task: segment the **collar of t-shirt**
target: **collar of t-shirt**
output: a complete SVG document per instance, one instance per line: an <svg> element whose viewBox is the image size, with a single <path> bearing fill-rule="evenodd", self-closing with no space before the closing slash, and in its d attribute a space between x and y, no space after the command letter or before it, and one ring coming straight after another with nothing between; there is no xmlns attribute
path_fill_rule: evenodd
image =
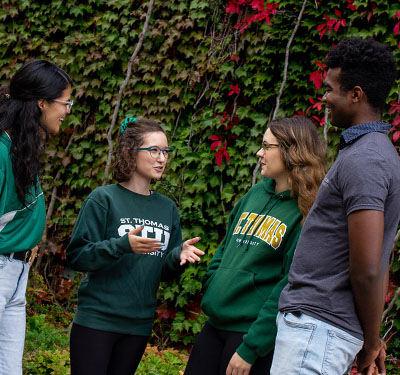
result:
<svg viewBox="0 0 400 375"><path fill-rule="evenodd" d="M364 135L368 134L372 132L387 132L391 129L391 125L384 122L367 122L350 127L343 131L340 137L340 142L339 149L342 149L351 144Z"/></svg>

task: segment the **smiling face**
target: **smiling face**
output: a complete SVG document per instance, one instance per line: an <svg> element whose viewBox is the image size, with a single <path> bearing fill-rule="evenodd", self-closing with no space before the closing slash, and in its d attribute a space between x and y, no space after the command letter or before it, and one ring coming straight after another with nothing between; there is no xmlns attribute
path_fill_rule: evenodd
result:
<svg viewBox="0 0 400 375"><path fill-rule="evenodd" d="M136 167L133 173L132 178L136 180L140 179L148 183L153 179L159 180L162 176L167 162L167 158L166 158L161 151L157 157L153 157L148 150L138 150L136 156ZM166 135L162 132L149 132L144 135L143 143L139 148L145 148L152 147L156 146L162 149L168 148L168 143Z"/></svg>
<svg viewBox="0 0 400 375"><path fill-rule="evenodd" d="M57 101L49 102L41 98L38 102L39 107L42 113L40 118L41 122L46 128L51 135L56 135L59 131L62 124L66 116L70 111L69 107L65 104ZM70 100L71 92L71 86L68 86L64 91L63 89L61 96L56 100L65 101Z"/></svg>
<svg viewBox="0 0 400 375"><path fill-rule="evenodd" d="M339 81L341 68L328 69L324 84L326 87L326 91L322 99L326 104L332 125L343 128L346 128L352 126L354 121L353 100L352 101L353 90L345 91L341 90L340 79Z"/></svg>
<svg viewBox="0 0 400 375"><path fill-rule="evenodd" d="M286 186L287 184L289 173L284 164L279 146L273 146L265 151L262 147L257 153L257 155L260 159L261 165L261 176L274 179L278 185ZM263 145L278 145L279 143L276 137L272 133L268 128L264 135L263 140Z"/></svg>

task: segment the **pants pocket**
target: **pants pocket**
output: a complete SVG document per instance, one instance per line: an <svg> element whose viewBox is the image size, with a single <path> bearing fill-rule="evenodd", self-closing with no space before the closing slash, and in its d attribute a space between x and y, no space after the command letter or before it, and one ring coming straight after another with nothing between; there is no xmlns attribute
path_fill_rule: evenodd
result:
<svg viewBox="0 0 400 375"><path fill-rule="evenodd" d="M274 355L271 370L271 375L279 375L283 374L287 375L298 374L304 363L307 357L307 356L316 325L311 322L307 322L302 313L299 318L297 315L290 313L286 313L278 317L278 333L276 339Z"/></svg>
<svg viewBox="0 0 400 375"><path fill-rule="evenodd" d="M364 342L349 334L332 330L328 330L328 335L324 357L322 367L322 375L341 374L346 373L352 365L357 354L361 349Z"/></svg>

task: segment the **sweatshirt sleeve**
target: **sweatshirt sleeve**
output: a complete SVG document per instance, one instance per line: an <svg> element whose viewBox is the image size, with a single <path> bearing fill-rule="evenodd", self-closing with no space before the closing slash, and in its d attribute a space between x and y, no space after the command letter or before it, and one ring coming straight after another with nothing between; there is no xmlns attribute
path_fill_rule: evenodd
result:
<svg viewBox="0 0 400 375"><path fill-rule="evenodd" d="M276 284L267 300L261 309L257 318L250 327L247 334L243 335L243 341L236 351L246 362L253 364L257 358L265 356L274 349L275 339L277 333L276 322L276 318L278 311L278 303L281 292L288 282L288 274L293 258L298 239L301 231L300 223L292 232L287 241L286 252L282 270L282 279Z"/></svg>
<svg viewBox="0 0 400 375"><path fill-rule="evenodd" d="M3 169L0 168L0 197L3 197L3 195L5 188L5 180L4 173ZM0 199L0 216L2 216L4 214L5 210L6 199L2 198L4 199Z"/></svg>
<svg viewBox="0 0 400 375"><path fill-rule="evenodd" d="M73 231L72 237L66 251L67 260L73 270L85 272L96 271L106 266L126 253L132 252L127 234L121 237L115 238L105 239L106 228L107 224L107 217L108 209L95 200L89 197L83 204Z"/></svg>
<svg viewBox="0 0 400 375"><path fill-rule="evenodd" d="M243 197L235 206L232 211L229 217L226 234L222 242L218 248L210 262L209 266L205 274L202 279L203 291L205 291L210 283L212 278L219 266L222 260L224 249L227 241L232 235L232 230L233 230L232 226L237 213L239 210Z"/></svg>
<svg viewBox="0 0 400 375"><path fill-rule="evenodd" d="M186 268L181 266L180 265L180 256L182 244L182 237L179 214L174 204L173 209L173 225L171 229L171 234L168 246L163 265L161 276L161 280L164 281L168 280L176 276L182 272Z"/></svg>

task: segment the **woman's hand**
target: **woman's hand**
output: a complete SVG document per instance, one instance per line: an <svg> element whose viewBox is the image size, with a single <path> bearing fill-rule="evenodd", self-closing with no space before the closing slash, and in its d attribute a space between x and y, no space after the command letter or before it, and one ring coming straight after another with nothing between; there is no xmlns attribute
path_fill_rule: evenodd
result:
<svg viewBox="0 0 400 375"><path fill-rule="evenodd" d="M153 238L145 238L136 235L143 230L144 226L141 226L131 231L128 234L129 242L133 252L139 254L143 254L156 251L160 249L162 245L159 241Z"/></svg>
<svg viewBox="0 0 400 375"><path fill-rule="evenodd" d="M204 255L205 253L199 249L192 245L200 241L200 237L195 237L184 242L182 246L180 257L181 263L180 261L180 265L184 265L187 262L194 263L195 261L199 261L200 259L199 255Z"/></svg>
<svg viewBox="0 0 400 375"><path fill-rule="evenodd" d="M226 372L226 375L248 375L252 366L252 365L247 362L240 357L236 351L229 362Z"/></svg>

